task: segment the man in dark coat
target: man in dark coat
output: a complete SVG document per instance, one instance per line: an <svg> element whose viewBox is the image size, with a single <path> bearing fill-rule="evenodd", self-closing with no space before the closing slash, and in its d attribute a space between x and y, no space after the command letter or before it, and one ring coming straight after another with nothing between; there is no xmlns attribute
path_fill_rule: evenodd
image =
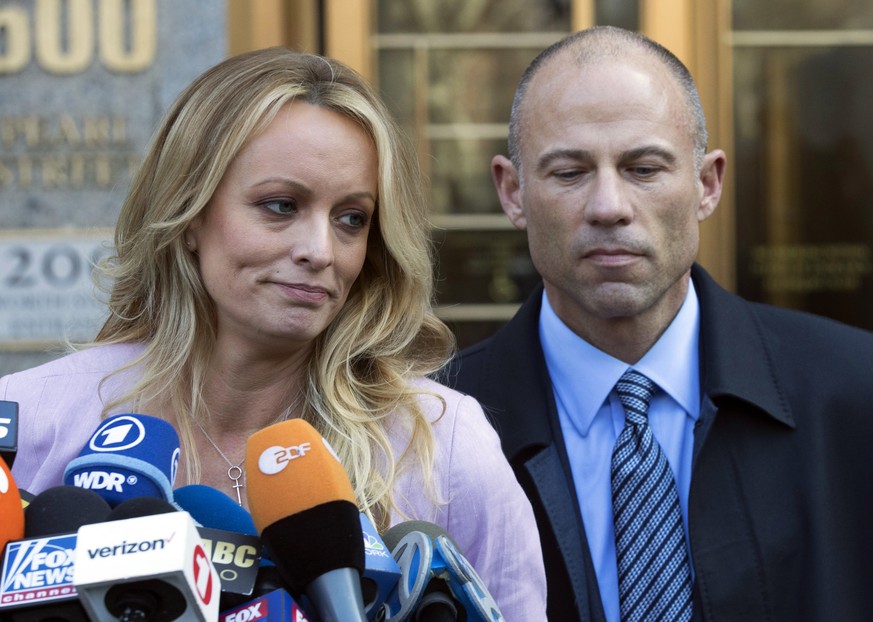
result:
<svg viewBox="0 0 873 622"><path fill-rule="evenodd" d="M873 334L812 315L749 302L721 289L695 261L699 243L698 225L714 211L720 197L726 157L721 150L707 151L705 122L694 83L684 66L667 50L634 32L596 27L570 36L543 52L524 73L515 98L510 125L509 157L495 156L491 168L501 204L515 226L527 232L531 256L544 284L495 336L462 352L448 371L448 383L480 400L501 436L503 448L537 515L549 584L549 620L574 620L679 619L744 621L865 620L873 616L873 379ZM623 567L613 525L614 445L627 425L623 403L613 386L630 368L647 376L656 386L647 421L674 475L691 580L660 615L626 609Z"/></svg>

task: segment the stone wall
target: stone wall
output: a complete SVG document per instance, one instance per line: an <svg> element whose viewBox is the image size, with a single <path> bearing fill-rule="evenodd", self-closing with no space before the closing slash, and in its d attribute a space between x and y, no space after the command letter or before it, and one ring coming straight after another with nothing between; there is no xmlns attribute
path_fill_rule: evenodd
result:
<svg viewBox="0 0 873 622"><path fill-rule="evenodd" d="M182 89L199 74L225 57L227 46L226 0L0 0L0 375L57 357L67 340L84 341L94 336L104 312L90 280L90 263L104 253L131 177L163 113Z"/></svg>

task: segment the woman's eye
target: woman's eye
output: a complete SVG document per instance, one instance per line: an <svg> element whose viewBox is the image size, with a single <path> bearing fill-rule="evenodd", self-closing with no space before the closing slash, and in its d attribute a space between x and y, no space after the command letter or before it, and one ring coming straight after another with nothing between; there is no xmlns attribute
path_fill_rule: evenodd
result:
<svg viewBox="0 0 873 622"><path fill-rule="evenodd" d="M365 227L369 220L365 214L358 212L349 212L340 216L339 221L343 224L347 226L358 228Z"/></svg>
<svg viewBox="0 0 873 622"><path fill-rule="evenodd" d="M265 208L278 214L290 214L296 212L297 204L295 200L291 199L275 199L266 201L261 204Z"/></svg>

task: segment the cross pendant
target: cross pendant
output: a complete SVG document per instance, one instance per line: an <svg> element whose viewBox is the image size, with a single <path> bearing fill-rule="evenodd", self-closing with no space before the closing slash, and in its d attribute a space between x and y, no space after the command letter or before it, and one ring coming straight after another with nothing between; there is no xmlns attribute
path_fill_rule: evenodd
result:
<svg viewBox="0 0 873 622"><path fill-rule="evenodd" d="M229 478L234 482L232 486L235 490L239 505L242 506L242 500L240 490L245 486L239 482L244 473L240 466L231 466L227 472Z"/></svg>

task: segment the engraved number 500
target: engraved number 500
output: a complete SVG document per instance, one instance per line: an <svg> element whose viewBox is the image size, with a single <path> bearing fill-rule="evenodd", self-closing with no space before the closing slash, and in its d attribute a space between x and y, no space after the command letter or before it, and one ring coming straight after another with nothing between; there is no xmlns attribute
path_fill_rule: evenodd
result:
<svg viewBox="0 0 873 622"><path fill-rule="evenodd" d="M133 73L145 70L154 63L156 48L156 0L35 0L32 18L23 7L8 6L0 8L0 38L5 38L6 46L0 46L0 75L18 72L30 64L32 52L39 66L47 72L66 75L82 72L93 63L95 52L99 51L100 62L109 71L120 73Z"/></svg>

